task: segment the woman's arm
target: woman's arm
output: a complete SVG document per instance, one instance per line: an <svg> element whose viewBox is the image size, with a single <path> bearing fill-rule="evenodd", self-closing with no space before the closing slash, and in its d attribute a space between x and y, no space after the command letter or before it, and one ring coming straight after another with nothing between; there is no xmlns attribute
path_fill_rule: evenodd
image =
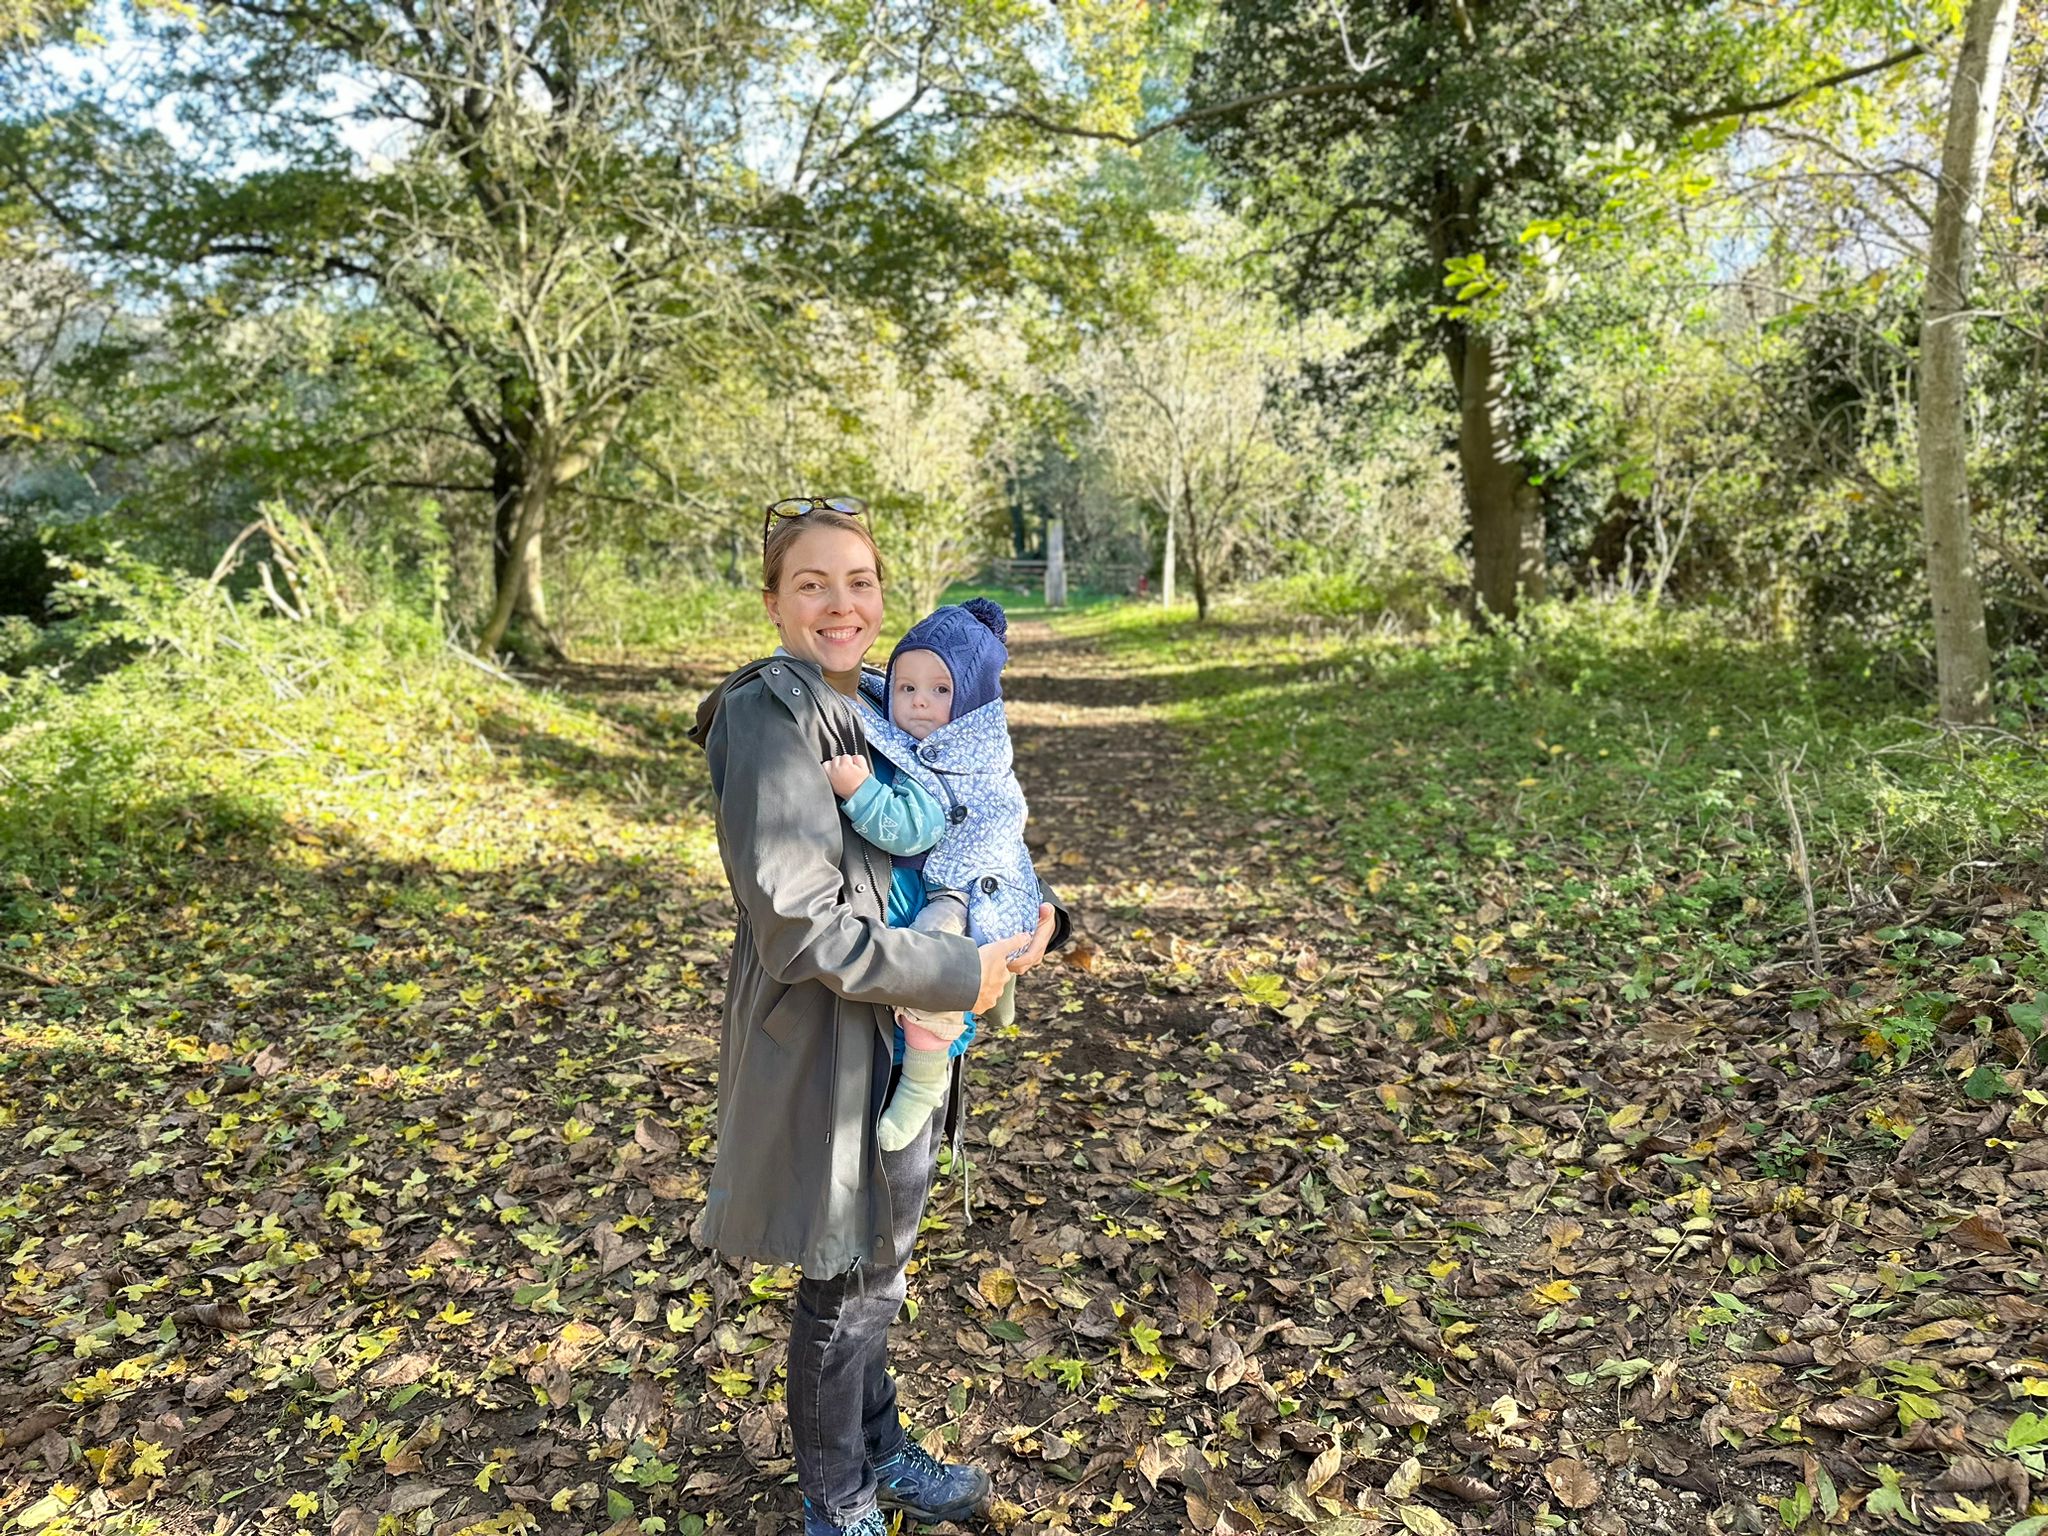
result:
<svg viewBox="0 0 2048 1536"><path fill-rule="evenodd" d="M882 918L857 915L841 898L840 816L814 743L785 706L759 687L742 686L727 695L704 738L727 872L766 971L785 985L814 979L847 999L938 1011L964 1010L974 1005L982 989L984 964L971 939L888 928ZM887 892L876 892L877 913Z"/></svg>

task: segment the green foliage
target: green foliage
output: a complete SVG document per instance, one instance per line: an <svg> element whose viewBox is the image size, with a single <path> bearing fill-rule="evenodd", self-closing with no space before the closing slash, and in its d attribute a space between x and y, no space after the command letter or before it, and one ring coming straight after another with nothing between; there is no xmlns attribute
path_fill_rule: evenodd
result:
<svg viewBox="0 0 2048 1536"><path fill-rule="evenodd" d="M1077 622L1115 651L1173 667L1181 680L1175 711L1206 744L1217 796L1248 811L1311 831L1320 859L1331 850L1393 916L1378 941L1413 987L1402 1007L1470 1007L1475 960L1494 986L1515 975L1575 1010L1602 993L1627 1000L1737 990L1802 929L1785 810L1774 784L1777 763L1800 763L1791 780L1825 902L1977 858L2000 859L2041 837L2048 765L2030 746L1934 737L1909 717L1917 701L1864 662L1747 638L1706 613L1674 613L1631 601L1551 606L1500 632L1479 635L1450 623L1425 636L1362 633L1358 625L1303 623L1287 586L1285 611L1245 604L1211 634L1155 607L1126 606ZM1933 1017L1909 999L1878 1023L1909 1050L1932 1036Z"/></svg>
<svg viewBox="0 0 2048 1536"><path fill-rule="evenodd" d="M316 833L356 802L425 772L477 777L490 768L484 723L508 714L540 730L574 730L547 697L504 688L451 654L438 628L417 612L383 600L347 619L297 623L282 619L259 592L236 597L199 579L169 572L117 550L105 563L77 566L62 593L77 615L18 661L21 671L0 681L0 864L41 879L92 879L132 865L153 866L247 839L268 842L295 826ZM80 659L111 654L129 659L85 681Z"/></svg>

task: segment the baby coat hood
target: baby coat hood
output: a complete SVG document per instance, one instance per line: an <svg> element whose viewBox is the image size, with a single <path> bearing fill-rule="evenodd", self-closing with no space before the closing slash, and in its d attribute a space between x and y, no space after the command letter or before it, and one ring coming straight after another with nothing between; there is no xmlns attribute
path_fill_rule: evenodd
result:
<svg viewBox="0 0 2048 1536"><path fill-rule="evenodd" d="M1005 643L1007 620L1003 608L988 598L971 598L966 604L941 606L910 628L891 653L886 691L893 700L894 669L898 658L907 651L924 650L937 654L951 673L954 691L952 718L959 719L1000 698L999 673L1009 657Z"/></svg>

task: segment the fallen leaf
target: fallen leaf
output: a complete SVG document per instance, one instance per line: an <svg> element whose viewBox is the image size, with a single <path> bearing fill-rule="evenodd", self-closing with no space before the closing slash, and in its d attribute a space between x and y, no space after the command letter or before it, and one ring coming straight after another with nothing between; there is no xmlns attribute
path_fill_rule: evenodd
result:
<svg viewBox="0 0 2048 1536"><path fill-rule="evenodd" d="M1802 1414L1804 1421L1824 1428L1851 1433L1868 1433L1879 1429L1894 1419L1895 1409L1892 1404L1873 1399L1851 1395L1814 1404Z"/></svg>
<svg viewBox="0 0 2048 1536"><path fill-rule="evenodd" d="M2012 1252L2012 1245L1996 1218L1981 1212L1966 1219L1950 1229L1945 1236L1958 1245L1972 1251L2003 1254Z"/></svg>
<svg viewBox="0 0 2048 1536"><path fill-rule="evenodd" d="M1457 1527L1437 1511L1425 1505L1409 1504L1400 1506L1397 1512L1403 1526L1415 1536L1457 1536Z"/></svg>
<svg viewBox="0 0 2048 1536"><path fill-rule="evenodd" d="M1218 1394L1226 1392L1243 1380L1246 1369L1242 1350L1235 1340L1227 1333L1218 1333L1210 1343L1210 1368L1205 1381L1207 1391Z"/></svg>
<svg viewBox="0 0 2048 1536"><path fill-rule="evenodd" d="M1588 1464L1574 1457L1560 1457L1544 1466L1544 1478L1560 1502L1570 1509L1586 1509L1601 1497L1602 1486Z"/></svg>

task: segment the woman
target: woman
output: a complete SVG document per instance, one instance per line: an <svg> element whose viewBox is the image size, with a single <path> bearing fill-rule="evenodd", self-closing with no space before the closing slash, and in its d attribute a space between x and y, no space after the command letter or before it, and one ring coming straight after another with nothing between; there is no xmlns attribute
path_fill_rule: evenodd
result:
<svg viewBox="0 0 2048 1536"><path fill-rule="evenodd" d="M887 1336L906 1292L906 1272L944 1130L941 1115L902 1152L880 1152L874 1129L892 1087L893 1005L938 1011L989 1011L1013 976L1040 961L1055 931L1055 907L1043 904L1036 936L1025 949L886 925L892 886L920 878L862 840L838 810L823 762L868 750L851 701L882 618L882 559L855 503L804 498L771 506L764 534L763 602L782 642L775 655L739 669L700 708L694 734L709 758L721 855L739 913L723 1020L715 1166L697 1239L732 1256L801 1265L790 1333L786 1399L808 1536L882 1536L884 1507L922 1524L964 1518L986 1505L990 1481L979 1468L936 1462L904 1433L887 1360Z"/></svg>

